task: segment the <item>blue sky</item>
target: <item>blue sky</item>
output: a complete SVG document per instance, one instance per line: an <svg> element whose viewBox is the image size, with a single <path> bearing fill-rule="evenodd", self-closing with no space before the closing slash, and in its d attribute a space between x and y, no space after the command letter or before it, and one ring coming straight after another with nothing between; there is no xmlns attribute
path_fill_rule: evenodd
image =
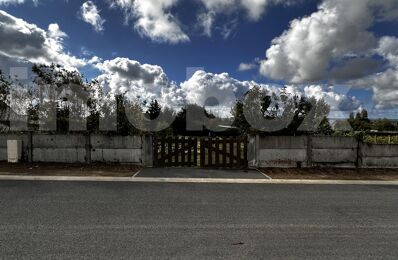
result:
<svg viewBox="0 0 398 260"><path fill-rule="evenodd" d="M262 82L271 81L261 77L255 72L238 72L239 64L243 61L249 62L256 57L264 57L266 49L270 46L272 39L281 34L288 26L292 19L306 15L316 10L317 1L310 1L306 5L284 6L274 6L258 21L254 22L246 20L243 13L230 16L220 17L222 24L230 19L239 19L239 25L231 36L227 39L217 32L210 38L203 35L199 28L192 31L191 42L178 44L172 44L158 43L142 37L129 25L125 25L125 19L118 8L109 8L109 1L94 1L101 11L101 15L106 21L104 25L105 29L102 33L95 32L89 24L81 20L78 15L80 7L86 1L62 1L48 0L40 2L37 7L32 1L22 5L13 5L3 6L2 9L17 17L21 18L42 28L46 28L50 23L58 23L61 29L69 36L66 40L66 48L75 55L81 55L81 47L85 48L94 54L104 59L111 59L117 56L138 60L142 63L156 64L162 66L171 79L180 82L186 80L186 67L203 67L207 70L216 73L228 72L236 78L243 80L250 80L255 79ZM193 1L185 1L188 2L178 8L176 13L182 22L193 27L195 22L192 18L197 11L198 4ZM98 72L93 72L87 74L88 78Z"/></svg>
<svg viewBox="0 0 398 260"><path fill-rule="evenodd" d="M180 94L186 98L198 84L192 79L186 78L186 67L202 67L207 73L211 73L209 83L213 82L217 87L222 89L224 83L235 90L248 86L241 82L254 81L259 84L277 84L293 86L303 89L307 87L308 92L315 93L309 86L322 86L322 93L316 92L318 96L332 99L331 102L343 100L345 94L354 104L353 109L363 106L380 116L395 117L398 100L397 66L398 54L398 39L398 5L392 0L355 0L350 4L344 0L302 0L292 1L268 0L259 16L250 13L250 0L234 0L236 7L225 5L226 0L209 0L207 4L197 0L184 1L170 0L158 1L172 4L159 10L171 16L174 24L190 40L171 43L167 31L162 33L163 40L156 39L136 28L138 16L146 12L139 9L132 9L135 1L111 0L99 0L90 2L97 7L98 15L105 21L100 32L82 18L81 8L86 1L65 1L45 0L29 1L3 0L0 4L0 10L4 10L7 14L46 31L50 24L58 24L59 30L65 33L60 42L63 48L62 52L70 56L87 60L94 56L100 57L101 62L114 60L105 66L100 64L86 64L77 68L90 79L103 75L104 85L113 90L115 81L120 80L120 75L115 76L115 66L120 66L124 62L137 61L141 64L159 65L169 81L164 83L170 90L174 87L187 93ZM211 36L205 35L204 30L197 18L201 14L212 14ZM339 19L331 23L321 20L331 11L336 12ZM143 88L142 92L151 91L135 82L129 82L136 85L131 90L137 92L137 88ZM336 35L322 37L323 31L336 30ZM242 70L238 69L243 62L249 64L252 69ZM280 48L277 53L265 54L272 46ZM346 34L351 31L358 36L352 39ZM230 30L230 37L224 37L222 31ZM158 88L151 97L164 92ZM351 22L360 24L355 28L350 28ZM384 95L385 91L390 91L393 98ZM280 40L279 44L271 43L275 38ZM116 62L117 57L128 59ZM296 26L289 25L296 18ZM293 50L297 40L297 54ZM9 58L16 54L4 53ZM320 67L325 66L323 71L317 68L318 62ZM358 12L365 13L363 20ZM285 73L282 61L287 64ZM220 77L224 73L228 73L228 77ZM154 20L158 25L163 20ZM337 70L343 78L336 76ZM381 51L382 42L386 43ZM208 91L214 91L210 85ZM172 100L180 100L176 96Z"/></svg>

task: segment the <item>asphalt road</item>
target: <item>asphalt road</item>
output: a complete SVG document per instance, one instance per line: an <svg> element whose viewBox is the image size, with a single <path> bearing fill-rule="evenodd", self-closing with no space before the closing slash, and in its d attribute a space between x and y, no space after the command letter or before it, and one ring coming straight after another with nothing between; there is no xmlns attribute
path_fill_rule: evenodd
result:
<svg viewBox="0 0 398 260"><path fill-rule="evenodd" d="M25 182L1 181L0 186L0 258L5 259L54 259L79 259L83 258L110 259L132 258L137 259L193 259L342 259L398 259L398 186L276 185L204 184L173 184L65 182Z"/></svg>

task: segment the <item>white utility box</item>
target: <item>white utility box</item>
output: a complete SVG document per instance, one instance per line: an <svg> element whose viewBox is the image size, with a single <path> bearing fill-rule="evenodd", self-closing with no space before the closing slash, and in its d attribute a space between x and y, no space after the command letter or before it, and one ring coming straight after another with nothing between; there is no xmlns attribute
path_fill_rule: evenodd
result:
<svg viewBox="0 0 398 260"><path fill-rule="evenodd" d="M21 160L22 154L22 141L20 140L7 140L7 146L8 162L11 163L17 163Z"/></svg>

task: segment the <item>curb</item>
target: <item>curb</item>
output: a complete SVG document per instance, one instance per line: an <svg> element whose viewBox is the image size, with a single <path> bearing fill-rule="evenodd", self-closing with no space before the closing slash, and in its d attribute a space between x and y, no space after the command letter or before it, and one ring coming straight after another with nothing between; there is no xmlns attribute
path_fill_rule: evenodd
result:
<svg viewBox="0 0 398 260"><path fill-rule="evenodd" d="M0 176L0 181L43 181L88 182L121 182L144 183L193 183L224 184L291 184L314 185L383 185L398 186L398 181L365 181L357 180L359 181L337 180L281 180L275 179L271 180L257 179L225 179L203 178L158 178L136 177L76 177L44 176L31 176L9 175Z"/></svg>

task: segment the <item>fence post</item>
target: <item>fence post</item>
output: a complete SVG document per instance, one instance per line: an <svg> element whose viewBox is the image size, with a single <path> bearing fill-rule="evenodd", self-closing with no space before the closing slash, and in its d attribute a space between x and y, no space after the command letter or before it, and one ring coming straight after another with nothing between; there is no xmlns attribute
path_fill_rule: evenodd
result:
<svg viewBox="0 0 398 260"><path fill-rule="evenodd" d="M151 134L145 134L144 139L143 149L142 153L143 151L144 162L143 160L144 166L150 167L153 167L154 154L153 147L153 135Z"/></svg>
<svg viewBox="0 0 398 260"><path fill-rule="evenodd" d="M27 157L29 158L27 158L29 163L32 163L33 161L33 131L29 131L28 134L28 149L27 153L28 151Z"/></svg>
<svg viewBox="0 0 398 260"><path fill-rule="evenodd" d="M87 133L89 134L86 134L85 138L86 142L85 144L86 156L86 163L89 164L91 163L91 147L92 149L91 144L91 133Z"/></svg>
<svg viewBox="0 0 398 260"><path fill-rule="evenodd" d="M247 166L252 167L256 167L257 158L256 149L256 136L254 135L250 135L249 137L249 141L248 148L247 157L249 165ZM223 145L224 147L225 145L225 141ZM224 160L225 162L225 159Z"/></svg>
<svg viewBox="0 0 398 260"><path fill-rule="evenodd" d="M361 137L357 137L357 150L356 167L358 168L362 168L363 165L362 160L362 155L363 143Z"/></svg>
<svg viewBox="0 0 398 260"><path fill-rule="evenodd" d="M307 135L307 153L306 151L307 155L307 167L310 167L311 169L313 163L312 148L312 137L311 135Z"/></svg>

